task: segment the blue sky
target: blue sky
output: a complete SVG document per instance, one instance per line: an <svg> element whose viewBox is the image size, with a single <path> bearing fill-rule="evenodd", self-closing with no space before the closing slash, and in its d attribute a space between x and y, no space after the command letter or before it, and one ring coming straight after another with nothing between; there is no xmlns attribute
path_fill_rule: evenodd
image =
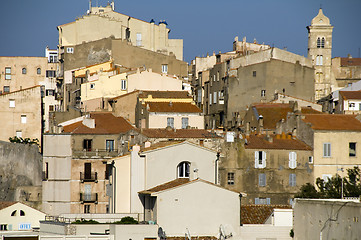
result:
<svg viewBox="0 0 361 240"><path fill-rule="evenodd" d="M236 35L241 39L246 35L248 42L256 38L258 42L281 48L287 47L289 51L302 55L307 56L307 31L306 27L317 14L321 3L325 15L329 17L334 28L333 37L333 57L350 54L354 57L358 57L361 46L361 0L260 0L256 1L232 0L192 0L175 1L171 0L148 0L126 1L115 0L116 11L147 21L153 18L156 22L165 19L171 29L170 38L184 38L184 59L189 62L196 56L202 56L214 52L232 50L232 43ZM45 47L56 48L58 37L56 26L73 21L78 17L86 13L89 4L89 0L16 0L1 0L0 29L0 56L43 56ZM106 0L93 0L93 5L106 5Z"/></svg>

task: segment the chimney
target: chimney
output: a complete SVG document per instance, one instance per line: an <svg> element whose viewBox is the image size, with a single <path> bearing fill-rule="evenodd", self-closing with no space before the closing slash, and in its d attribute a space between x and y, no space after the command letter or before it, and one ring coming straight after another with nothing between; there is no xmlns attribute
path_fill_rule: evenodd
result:
<svg viewBox="0 0 361 240"><path fill-rule="evenodd" d="M95 127L95 119L90 118L90 115L87 115L83 120L82 122L86 127L94 129Z"/></svg>
<svg viewBox="0 0 361 240"><path fill-rule="evenodd" d="M248 121L246 124L246 136L249 136L250 134L250 124Z"/></svg>

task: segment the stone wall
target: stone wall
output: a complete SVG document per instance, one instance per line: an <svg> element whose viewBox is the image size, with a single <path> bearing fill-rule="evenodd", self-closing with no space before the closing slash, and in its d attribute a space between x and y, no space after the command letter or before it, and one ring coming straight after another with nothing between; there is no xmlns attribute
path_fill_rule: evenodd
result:
<svg viewBox="0 0 361 240"><path fill-rule="evenodd" d="M41 209L41 203L42 165L42 157L39 152L39 148L35 145L30 145L0 141L0 201L20 201L38 209Z"/></svg>

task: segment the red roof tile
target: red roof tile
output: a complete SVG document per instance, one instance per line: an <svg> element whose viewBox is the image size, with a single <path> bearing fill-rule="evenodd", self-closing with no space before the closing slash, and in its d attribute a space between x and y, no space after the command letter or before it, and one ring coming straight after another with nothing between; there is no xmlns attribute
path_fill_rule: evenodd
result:
<svg viewBox="0 0 361 240"><path fill-rule="evenodd" d="M150 112L166 112L185 113L200 113L202 112L200 108L194 104L190 103L185 103L175 102L169 103L171 102L147 102L142 105L150 108L147 110Z"/></svg>
<svg viewBox="0 0 361 240"><path fill-rule="evenodd" d="M84 125L83 125L82 121L77 122L66 126L64 126L64 132L75 134L115 134L124 133L135 128L131 124L121 117L116 117L111 113L91 113L90 116L93 119L95 119L95 128L90 128Z"/></svg>
<svg viewBox="0 0 361 240"><path fill-rule="evenodd" d="M167 138L178 139L195 138L199 138L203 139L210 138L222 138L216 134L203 129L151 129L137 129L137 131L146 136L150 138Z"/></svg>
<svg viewBox="0 0 361 240"><path fill-rule="evenodd" d="M8 207L15 204L16 203L18 202L12 201L0 201L0 210Z"/></svg>
<svg viewBox="0 0 361 240"><path fill-rule="evenodd" d="M142 90L141 92L140 90L139 97L142 98L146 98L150 95L152 95L152 98L189 98L193 98L189 95L188 91L146 91Z"/></svg>
<svg viewBox="0 0 361 240"><path fill-rule="evenodd" d="M344 100L356 99L361 100L361 91L341 91L339 92L341 96L342 96Z"/></svg>
<svg viewBox="0 0 361 240"><path fill-rule="evenodd" d="M243 205L245 206L241 206L241 220L242 224L264 224L269 217L272 213L274 209L291 209L292 207L288 205Z"/></svg>
<svg viewBox="0 0 361 240"><path fill-rule="evenodd" d="M302 141L298 139L292 139L291 135L287 135L283 134L284 135L270 135L271 141L266 140L267 136L263 135L251 135L247 137L246 136L247 142L247 144L245 144L245 148L248 149L272 149L293 150L301 150L310 151L313 149L308 145L306 144Z"/></svg>
<svg viewBox="0 0 361 240"><path fill-rule="evenodd" d="M150 194L156 192L157 192L169 189L179 186L180 186L186 183L190 182L189 178L179 178L174 180L157 186L150 189L139 192L141 194Z"/></svg>
<svg viewBox="0 0 361 240"><path fill-rule="evenodd" d="M311 128L317 130L340 130L357 131L361 131L361 123L358 119L357 120L355 115L332 114L331 114L306 114L302 120L307 123L311 123Z"/></svg>
<svg viewBox="0 0 361 240"><path fill-rule="evenodd" d="M361 58L341 58L341 66L361 66Z"/></svg>

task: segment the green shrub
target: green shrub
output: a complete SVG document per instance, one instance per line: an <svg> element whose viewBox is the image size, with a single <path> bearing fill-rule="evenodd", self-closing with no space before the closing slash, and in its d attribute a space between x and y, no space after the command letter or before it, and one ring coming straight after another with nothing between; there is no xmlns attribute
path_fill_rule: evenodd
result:
<svg viewBox="0 0 361 240"><path fill-rule="evenodd" d="M133 218L134 217L127 216L122 218L120 219L122 220L114 222L114 224L138 224L138 221Z"/></svg>

